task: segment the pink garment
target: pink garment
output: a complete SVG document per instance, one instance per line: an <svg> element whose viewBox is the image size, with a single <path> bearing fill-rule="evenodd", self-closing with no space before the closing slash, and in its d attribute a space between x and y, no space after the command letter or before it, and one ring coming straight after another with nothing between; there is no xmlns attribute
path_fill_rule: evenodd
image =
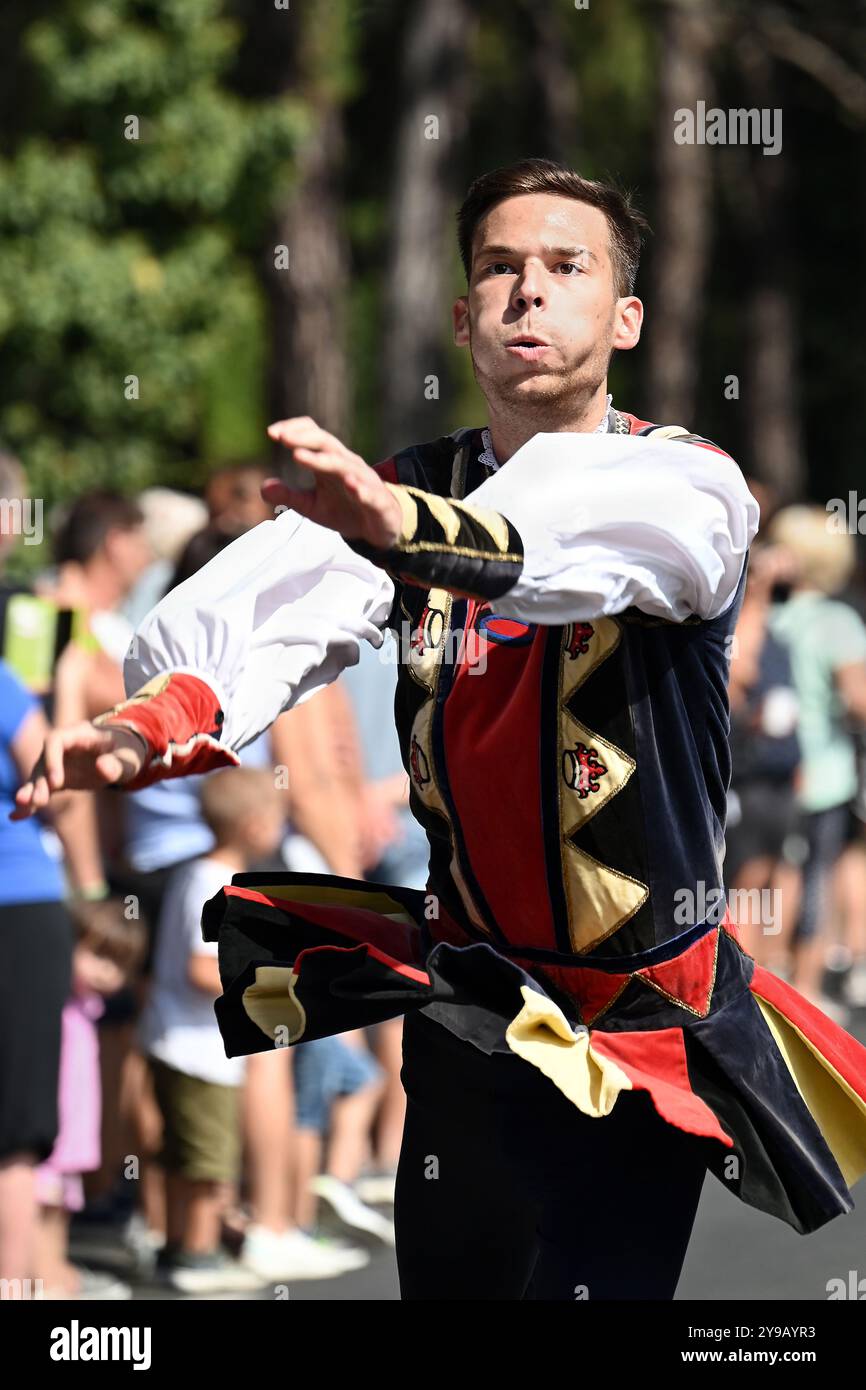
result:
<svg viewBox="0 0 866 1390"><path fill-rule="evenodd" d="M72 1212L83 1207L83 1190L79 1175L98 1168L101 1160L101 1095L98 1033L94 1022L104 1013L104 1003L97 993L74 994L63 1007L62 1018L58 1101L59 1119L58 1136L51 1156L36 1169L36 1188L39 1201L45 1205L61 1205Z"/></svg>

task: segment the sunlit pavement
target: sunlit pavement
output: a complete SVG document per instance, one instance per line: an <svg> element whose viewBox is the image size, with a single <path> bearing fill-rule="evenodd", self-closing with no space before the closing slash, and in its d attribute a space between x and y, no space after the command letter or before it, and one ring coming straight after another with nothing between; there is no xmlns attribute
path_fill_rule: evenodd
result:
<svg viewBox="0 0 866 1390"><path fill-rule="evenodd" d="M799 1235L786 1225L749 1207L725 1190L720 1181L708 1173L677 1298L681 1300L828 1300L828 1281L866 1278L866 1178L854 1189L855 1211L840 1217L807 1238ZM376 1250L367 1268L335 1280L301 1281L283 1288L265 1288L258 1294L220 1295L220 1301L242 1299L297 1301L391 1301L400 1298L393 1251ZM94 1232L76 1239L72 1257L96 1267L111 1269L123 1277L128 1271L127 1259L109 1239ZM135 1300L187 1298L150 1283L133 1282ZM866 1011L860 1010L848 1029L866 1045Z"/></svg>
<svg viewBox="0 0 866 1390"><path fill-rule="evenodd" d="M851 1271L857 1271L857 1278L866 1278L866 1177L852 1190L856 1208L849 1214L840 1216L809 1236L801 1236L781 1221L754 1210L725 1191L721 1182L708 1174L692 1240L678 1290L678 1299L760 1301L767 1299L827 1300L829 1280L842 1279L848 1284ZM866 1011L859 1009L846 1029L866 1045Z"/></svg>

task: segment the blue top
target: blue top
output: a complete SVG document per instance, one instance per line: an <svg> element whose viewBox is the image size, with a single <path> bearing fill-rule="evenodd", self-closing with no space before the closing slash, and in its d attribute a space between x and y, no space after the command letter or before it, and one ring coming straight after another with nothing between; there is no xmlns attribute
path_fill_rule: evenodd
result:
<svg viewBox="0 0 866 1390"><path fill-rule="evenodd" d="M0 905L22 902L57 901L64 897L64 884L61 866L47 851L43 843L41 822L36 817L13 823L7 818L14 807L14 799L21 777L11 751L11 745L26 719L40 703L24 686L6 663L0 659Z"/></svg>
<svg viewBox="0 0 866 1390"><path fill-rule="evenodd" d="M129 793L126 799L126 858L136 872L148 873L174 866L186 860L206 855L214 846L214 836L202 817L200 791L205 774L157 782L139 791ZM246 767L267 767L270 762L270 739L267 731L240 751L241 764Z"/></svg>

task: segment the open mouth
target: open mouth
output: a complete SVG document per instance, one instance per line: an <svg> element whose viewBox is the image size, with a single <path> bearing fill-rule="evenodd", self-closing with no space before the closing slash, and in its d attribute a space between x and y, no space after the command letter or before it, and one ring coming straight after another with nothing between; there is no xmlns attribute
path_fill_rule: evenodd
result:
<svg viewBox="0 0 866 1390"><path fill-rule="evenodd" d="M506 345L506 350L524 360L531 361L539 359L550 349L548 345L528 340L517 340L514 342Z"/></svg>

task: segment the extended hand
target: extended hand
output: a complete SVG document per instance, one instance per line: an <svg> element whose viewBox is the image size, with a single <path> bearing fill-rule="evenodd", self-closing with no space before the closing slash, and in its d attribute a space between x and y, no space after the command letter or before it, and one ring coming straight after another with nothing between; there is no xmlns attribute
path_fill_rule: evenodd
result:
<svg viewBox="0 0 866 1390"><path fill-rule="evenodd" d="M146 755L146 745L141 737L129 730L115 727L97 727L88 721L52 731L47 736L43 751L28 781L16 793L16 808L9 816L9 820L23 820L43 808L53 793L63 790L95 789L108 785L130 781L140 770Z"/></svg>
<svg viewBox="0 0 866 1390"><path fill-rule="evenodd" d="M388 549L400 534L402 517L399 504L375 470L309 417L298 417L273 423L268 430L270 437L290 449L296 462L314 475L315 487L310 491L291 489L277 479L269 479L262 485L262 495L273 505L287 506L321 525L337 530L347 539L360 539L379 549Z"/></svg>

